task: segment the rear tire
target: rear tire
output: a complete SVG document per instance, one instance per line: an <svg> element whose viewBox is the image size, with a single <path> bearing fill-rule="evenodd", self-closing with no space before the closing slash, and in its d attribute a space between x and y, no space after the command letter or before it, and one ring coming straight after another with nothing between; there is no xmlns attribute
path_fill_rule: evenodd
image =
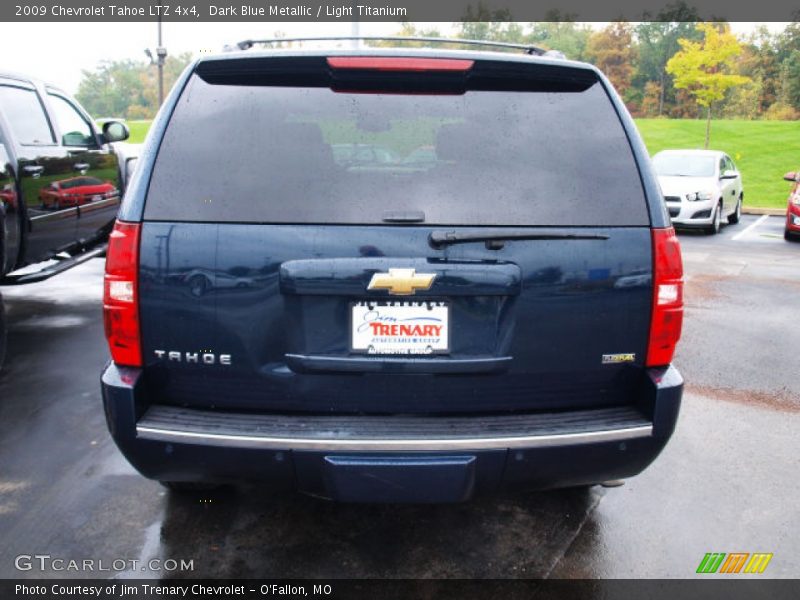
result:
<svg viewBox="0 0 800 600"><path fill-rule="evenodd" d="M734 213L728 216L728 224L738 224L740 220L743 198L740 194Z"/></svg>
<svg viewBox="0 0 800 600"><path fill-rule="evenodd" d="M721 221L722 203L720 202L715 209L713 215L712 224L707 227L706 232L710 235L715 235L719 233L721 228Z"/></svg>
<svg viewBox="0 0 800 600"><path fill-rule="evenodd" d="M212 483L204 482L166 481L159 481L161 485L174 492L183 493L188 493L206 491L217 489L221 485Z"/></svg>

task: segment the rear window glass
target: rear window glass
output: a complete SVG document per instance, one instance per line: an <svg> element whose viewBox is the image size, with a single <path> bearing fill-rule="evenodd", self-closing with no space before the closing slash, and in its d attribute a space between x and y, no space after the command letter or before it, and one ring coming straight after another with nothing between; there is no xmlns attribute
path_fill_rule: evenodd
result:
<svg viewBox="0 0 800 600"><path fill-rule="evenodd" d="M509 91L509 84L458 93L351 93L324 87L307 87L208 83L194 74L180 98L162 141L152 176L145 211L145 219L182 221L346 224L381 223L386 213L423 212L425 224L476 225L647 225L649 221L641 183L628 140L608 95L597 80L579 90Z"/></svg>

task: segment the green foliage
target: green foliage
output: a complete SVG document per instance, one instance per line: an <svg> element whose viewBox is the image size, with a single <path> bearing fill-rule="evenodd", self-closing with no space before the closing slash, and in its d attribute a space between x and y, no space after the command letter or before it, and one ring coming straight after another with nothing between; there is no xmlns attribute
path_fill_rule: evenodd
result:
<svg viewBox="0 0 800 600"><path fill-rule="evenodd" d="M569 59L583 61L587 60L586 50L592 31L591 27L585 24L578 25L567 16L563 21L556 20L545 22L535 23L526 37L526 41L549 49L561 51Z"/></svg>
<svg viewBox="0 0 800 600"><path fill-rule="evenodd" d="M781 91L779 99L782 103L790 105L796 109L800 109L800 50L792 50L786 57L781 66Z"/></svg>
<svg viewBox="0 0 800 600"><path fill-rule="evenodd" d="M760 97L762 96L763 84L763 80L759 78L731 89L720 111L720 116L724 118L732 118L755 119L761 115L760 106Z"/></svg>
<svg viewBox="0 0 800 600"><path fill-rule="evenodd" d="M158 91L157 68L143 61L124 60L126 61L103 61L92 71L84 70L82 79L79 85L76 97L89 113L98 117L137 118L152 118L158 108ZM189 52L176 57L168 56L164 66L164 88L166 94L182 71L192 58Z"/></svg>
<svg viewBox="0 0 800 600"><path fill-rule="evenodd" d="M658 21L638 23L635 31L638 55L637 68L633 80L633 85L643 90L649 81L658 85L658 94L655 114L662 115L676 100L671 78L666 69L667 62L680 48L678 39L699 39L699 34L693 24L698 18L696 10L681 2L668 6L657 15Z"/></svg>

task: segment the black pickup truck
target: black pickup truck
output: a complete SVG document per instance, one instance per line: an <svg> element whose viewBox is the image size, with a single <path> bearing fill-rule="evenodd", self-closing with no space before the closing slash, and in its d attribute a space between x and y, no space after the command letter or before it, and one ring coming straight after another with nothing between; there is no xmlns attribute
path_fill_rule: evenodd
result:
<svg viewBox="0 0 800 600"><path fill-rule="evenodd" d="M86 259L86 251L106 239L119 206L125 176L119 150L110 144L128 139L128 127L117 121L106 121L100 132L90 117L76 101L56 87L17 75L0 73L0 252L0 283L5 285L42 280ZM57 257L59 263L32 273L17 276L8 274L26 265L40 262Z"/></svg>
<svg viewBox="0 0 800 600"><path fill-rule="evenodd" d="M111 144L128 138L128 128L118 121L106 121L99 132L93 121L77 102L58 88L23 76L0 72L0 285L20 284L43 280L102 253L118 209L127 173L128 157L122 149ZM16 273L21 267L41 262L43 268ZM3 353L2 319L0 315L0 365Z"/></svg>

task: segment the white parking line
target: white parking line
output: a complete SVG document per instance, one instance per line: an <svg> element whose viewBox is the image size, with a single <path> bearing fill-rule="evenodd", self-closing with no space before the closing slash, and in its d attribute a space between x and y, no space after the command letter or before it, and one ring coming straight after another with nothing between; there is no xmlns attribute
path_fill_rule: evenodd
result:
<svg viewBox="0 0 800 600"><path fill-rule="evenodd" d="M762 215L762 216L742 231L733 236L731 240L738 240L755 228L767 219L770 215Z"/></svg>

